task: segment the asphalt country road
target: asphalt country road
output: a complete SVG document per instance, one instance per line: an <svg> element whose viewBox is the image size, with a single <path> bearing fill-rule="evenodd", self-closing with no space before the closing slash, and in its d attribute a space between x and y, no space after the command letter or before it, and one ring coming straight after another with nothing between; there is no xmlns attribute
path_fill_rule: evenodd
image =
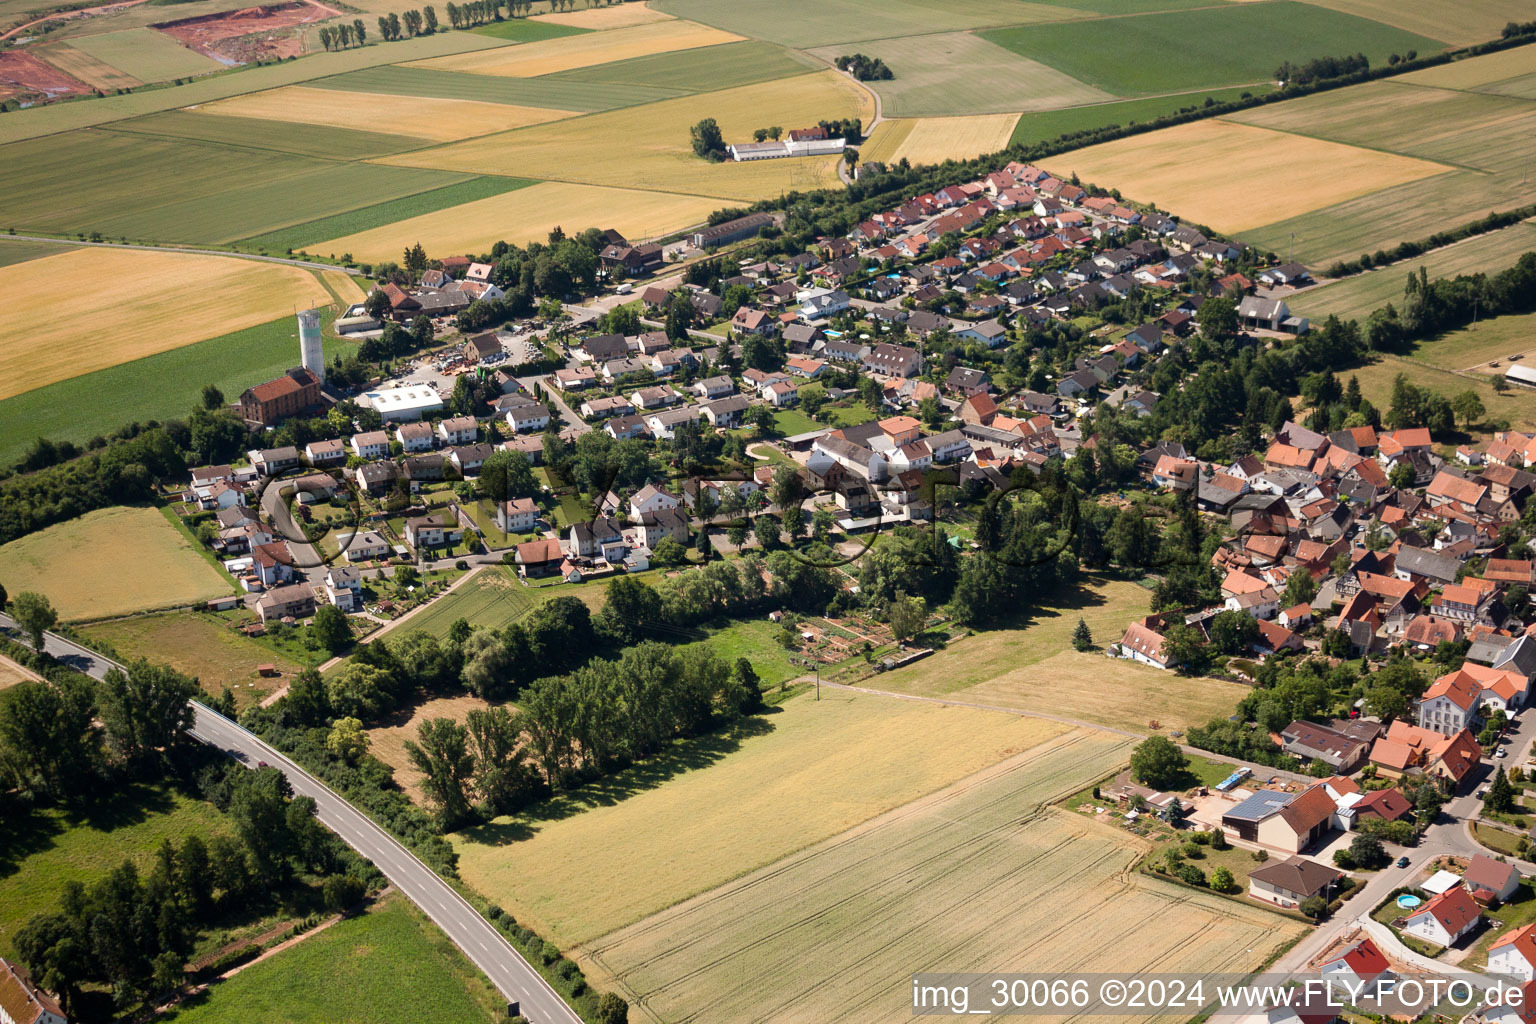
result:
<svg viewBox="0 0 1536 1024"><path fill-rule="evenodd" d="M507 999L520 1004L519 1012L534 1024L582 1024L581 1019L493 925L480 915L463 897L391 835L287 757L233 721L194 700L195 720L190 736L227 752L252 768L263 761L285 773L295 793L315 799L318 819L374 864L390 882L416 904L473 961ZM119 664L50 632L45 639L45 651L70 667L99 679ZM0 613L0 630L13 634L20 633L13 619Z"/></svg>

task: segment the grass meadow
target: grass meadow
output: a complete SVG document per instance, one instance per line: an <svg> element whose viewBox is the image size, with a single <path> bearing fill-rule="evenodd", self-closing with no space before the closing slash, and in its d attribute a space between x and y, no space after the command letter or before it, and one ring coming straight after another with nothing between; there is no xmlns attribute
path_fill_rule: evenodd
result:
<svg viewBox="0 0 1536 1024"><path fill-rule="evenodd" d="M683 1020L694 1006L710 1006L712 1020L793 1019L839 1024L910 1017L910 993L890 980L918 970L969 970L980 964L1028 964L1031 970L1077 972L1141 969L1242 973L1255 968L1305 931L1305 925L1275 917L1264 909L1137 875L1132 869L1147 842L1082 815L1045 806L1103 777L1124 763L1131 743L1093 730L1071 730L978 773L588 944L579 951L595 985L613 984L657 1020Z"/></svg>
<svg viewBox="0 0 1536 1024"><path fill-rule="evenodd" d="M88 886L130 857L143 869L163 839L179 844L190 833L205 837L230 830L229 822L209 803L186 797L164 786L133 783L115 787L101 802L76 809L34 808L18 813L0 833L0 955L12 958L15 933L33 914L54 909L66 883L74 881Z"/></svg>
<svg viewBox="0 0 1536 1024"><path fill-rule="evenodd" d="M1357 376L1364 396L1381 410L1389 408L1393 384L1398 374L1404 374L1412 384L1431 390L1449 398L1467 390L1475 391L1486 409L1485 420L1505 419L1517 430L1536 430L1536 405L1528 390L1516 387L1503 395L1495 391L1488 376L1458 373L1428 360L1442 360L1460 365L1468 352L1447 348L1458 343L1463 346L1475 335L1480 342L1493 332L1512 329L1500 321L1485 321L1473 332L1459 332L1420 345L1411 357L1381 356L1368 365L1339 373L1342 381ZM1518 337L1499 340L1497 351L1501 354L1530 348L1530 328L1536 325L1536 317L1516 318L1512 330Z"/></svg>
<svg viewBox="0 0 1536 1024"><path fill-rule="evenodd" d="M11 593L34 590L47 596L63 621L98 619L151 609L198 603L230 593L228 582L155 507L112 507L94 511L0 546L0 574Z"/></svg>
<svg viewBox="0 0 1536 1024"><path fill-rule="evenodd" d="M160 82L222 70L224 65L188 47L182 45L169 35L148 27L142 27L88 35L79 35L70 40L70 46L143 82Z"/></svg>
<svg viewBox="0 0 1536 1024"><path fill-rule="evenodd" d="M417 1024L423 1020L489 1024L505 1017L506 1002L454 944L403 897L392 893L359 916L347 918L271 958L252 965L208 989L207 993L161 1017L182 1024L246 1024L251 1020L282 1021L288 1024Z"/></svg>
<svg viewBox="0 0 1536 1024"><path fill-rule="evenodd" d="M228 628L227 622L209 615L167 612L107 620L81 628L86 637L107 642L124 658L145 658L166 664L183 673L197 678L205 692L216 697L228 686L242 709L293 678L304 666ZM274 664L280 675L275 679L261 677L256 670L262 664Z"/></svg>
<svg viewBox="0 0 1536 1024"><path fill-rule="evenodd" d="M18 459L37 436L83 443L98 434L105 435L130 422L185 417L199 401L203 384L214 383L232 401L246 388L279 376L298 361L297 321L289 314L273 321L52 384L0 401L0 466ZM355 344L326 335L323 340L326 358L355 349ZM325 311L327 326L333 313Z"/></svg>
<svg viewBox="0 0 1536 1024"><path fill-rule="evenodd" d="M1087 624L1099 649L1119 640L1128 622L1149 613L1149 592L1134 583L1088 576L1082 583L1054 595L1026 620L1011 628L978 632L954 643L942 654L884 674L867 684L880 689L1054 714L1142 733L1155 720L1163 730L1184 729L1230 713L1247 689L1237 684L1209 678L1186 678L1136 664L1072 650L1070 638L1080 616Z"/></svg>
<svg viewBox="0 0 1536 1024"><path fill-rule="evenodd" d="M585 942L842 831L1063 734L1064 726L1007 715L826 690L819 702L810 693L793 697L772 713L747 719L731 730L678 744L668 754L514 816L454 835L462 878L558 945Z"/></svg>
<svg viewBox="0 0 1536 1024"><path fill-rule="evenodd" d="M896 76L890 80L865 83L881 95L883 114L888 117L929 117L1055 109L1112 99L1112 95L970 32L946 32L869 41L859 44L857 52L884 60ZM849 46L838 45L810 51L830 62L849 51Z"/></svg>
<svg viewBox="0 0 1536 1024"><path fill-rule="evenodd" d="M1528 221L1494 232L1474 237L1428 253L1418 258L1304 290L1287 299L1292 309L1315 320L1334 314L1344 318L1361 319L1387 303L1401 303L1407 277L1424 268L1431 278L1452 277L1461 274L1492 273L1512 266L1524 252L1536 250L1536 222Z"/></svg>
<svg viewBox="0 0 1536 1024"><path fill-rule="evenodd" d="M1370 20L1294 0L1239 4L983 32L984 39L1054 68L1079 81L1114 95L1127 97L1270 81L1282 60L1302 63L1315 58L1363 51L1375 65L1384 63L1389 54L1415 50L1424 55L1445 48L1442 42Z"/></svg>
<svg viewBox="0 0 1536 1024"><path fill-rule="evenodd" d="M0 400L66 379L267 322L287 310L332 303L332 293L312 270L244 259L160 251L86 247L0 269L0 288L13 297L0 311L0 335L10 339L0 357ZM363 295L347 274L325 271L331 289L351 301L360 301ZM111 343L78 346L71 343L83 333L111 339ZM90 283L89 287L58 288L60 282Z"/></svg>

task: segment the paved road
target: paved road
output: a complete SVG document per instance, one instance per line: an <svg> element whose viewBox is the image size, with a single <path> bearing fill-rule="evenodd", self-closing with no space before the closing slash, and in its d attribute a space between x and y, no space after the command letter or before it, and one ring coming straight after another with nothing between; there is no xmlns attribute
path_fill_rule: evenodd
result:
<svg viewBox="0 0 1536 1024"><path fill-rule="evenodd" d="M239 725L195 701L196 720L190 734L202 742L242 757L249 766L263 761L285 773L296 794L310 796L316 800L319 820L370 861L457 944L507 998L520 1004L520 1012L534 1024L582 1024L579 1017L510 944L505 937L475 910L464 898L392 836L287 757ZM117 663L53 634L46 635L45 650L69 666L99 679ZM0 613L0 630L17 633L14 620Z"/></svg>
<svg viewBox="0 0 1536 1024"><path fill-rule="evenodd" d="M0 243L7 241L36 241L57 243L74 247L98 246L120 249L182 253L218 256L289 265L307 269L335 271L354 276L363 276L361 270L338 265L291 258L228 251L224 250L195 248L181 246L80 241L72 239L46 236L14 235L0 235Z"/></svg>

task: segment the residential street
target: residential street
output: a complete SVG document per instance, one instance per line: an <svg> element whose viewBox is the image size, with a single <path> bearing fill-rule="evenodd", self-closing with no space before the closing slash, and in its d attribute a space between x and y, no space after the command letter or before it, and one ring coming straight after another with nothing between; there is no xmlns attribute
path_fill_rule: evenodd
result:
<svg viewBox="0 0 1536 1024"><path fill-rule="evenodd" d="M284 772L296 794L314 797L320 820L371 862L446 933L508 999L520 1003L520 1012L535 1024L582 1024L579 1018L509 942L456 891L398 841L301 767L236 723L194 701L196 717L190 736L239 757L250 768L263 762ZM50 632L45 639L45 651L71 667L99 679L117 664ZM15 621L0 613L0 629L20 640Z"/></svg>

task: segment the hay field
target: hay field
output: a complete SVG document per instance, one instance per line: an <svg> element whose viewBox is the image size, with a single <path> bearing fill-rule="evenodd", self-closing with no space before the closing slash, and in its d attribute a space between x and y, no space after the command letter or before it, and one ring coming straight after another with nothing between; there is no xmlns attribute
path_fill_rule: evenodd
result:
<svg viewBox="0 0 1536 1024"><path fill-rule="evenodd" d="M203 75L223 68L218 62L179 43L172 37L152 28L143 27L74 37L69 42L72 47L143 82L160 82L186 76Z"/></svg>
<svg viewBox="0 0 1536 1024"><path fill-rule="evenodd" d="M1418 239L1464 223L1491 210L1508 209L1536 201L1536 182L1528 173L1536 154L1536 105L1528 99L1388 81L1356 86L1321 95L1242 112L1235 120L1436 161L1455 169L1448 173L1374 190L1248 231L1245 240L1280 251L1295 234L1297 259L1319 264L1388 247L1404 239ZM1476 58L1441 69L1470 79L1503 76L1510 65L1473 67L1488 58Z"/></svg>
<svg viewBox="0 0 1536 1024"><path fill-rule="evenodd" d="M1248 688L1211 678L1186 678L1094 653L1072 651L1070 639L1079 617L1083 618L1100 650L1119 640L1128 622L1149 612L1149 592L1132 583L1091 576L1046 598L1039 609L1015 628L977 632L935 656L872 679L866 685L879 689L1054 714L1139 733L1148 732L1154 720L1164 730L1184 729L1230 713Z"/></svg>
<svg viewBox="0 0 1536 1024"><path fill-rule="evenodd" d="M675 91L626 83L617 85L586 81L585 76L606 70L604 66L535 79L480 75L394 65L368 69L315 82L313 87L372 93L387 96L423 96L593 112L675 97ZM634 62L622 62L610 67L621 68Z"/></svg>
<svg viewBox="0 0 1536 1024"><path fill-rule="evenodd" d="M97 510L0 546L0 576L12 594L31 590L47 596L63 620L97 619L148 609L196 603L231 593L231 583L192 546L192 542L155 508L117 507Z"/></svg>
<svg viewBox="0 0 1536 1024"><path fill-rule="evenodd" d="M1132 199L1153 203L1222 232L1238 232L1308 213L1341 201L1445 172L1450 168L1431 162L1216 119L1195 122L1073 151L1042 161L1054 172L1066 177L1074 174L1101 187L1119 187Z"/></svg>
<svg viewBox="0 0 1536 1024"><path fill-rule="evenodd" d="M497 103L422 97L396 97L383 102L376 94L299 86L231 98L200 107L202 113L317 125L379 133L393 133L442 142L499 132L574 116L574 112Z"/></svg>
<svg viewBox="0 0 1536 1024"><path fill-rule="evenodd" d="M1536 44L1501 51L1413 72L1396 79L1400 83L1477 91L1484 87L1529 74L1536 57Z"/></svg>
<svg viewBox="0 0 1536 1024"><path fill-rule="evenodd" d="M625 28L671 20L672 16L651 8L648 4L636 3L623 3L617 6L610 6L593 9L536 15L530 20L596 31Z"/></svg>
<svg viewBox="0 0 1536 1024"><path fill-rule="evenodd" d="M183 673L197 678L205 692L216 697L228 686L235 694L238 706L242 709L288 681L304 667L297 662L229 628L227 622L209 615L169 612L112 619L81 628L86 637L104 640L126 658L144 658L168 664ZM280 677L270 678L259 676L257 668L265 663L275 665Z"/></svg>
<svg viewBox="0 0 1536 1024"><path fill-rule="evenodd" d="M706 26L678 20L666 20L606 31L582 34L471 54L448 56L412 63L406 66L497 76L533 77L660 53L690 49L743 40L741 36Z"/></svg>
<svg viewBox="0 0 1536 1024"><path fill-rule="evenodd" d="M955 30L993 26L1048 22L1081 17L1079 13L1055 5L1017 0L999 4L996 0L945 0L940 13L929 0L773 0L769 2L743 2L739 0L652 0L652 5L665 13L718 27L738 34L798 48L805 48L843 42L890 38L932 32L941 20L942 27Z"/></svg>
<svg viewBox="0 0 1536 1024"><path fill-rule="evenodd" d="M882 1024L913 1019L907 977L915 971L975 971L1001 964L1037 972L1247 972L1307 929L1254 906L1137 875L1132 868L1147 846L1129 834L1061 809L1041 807L1095 781L1125 761L1130 743L1080 729L860 826L603 938L579 951L594 985L617 985L640 1011L631 1017L648 1022L693 1021L695 1008L708 1005L710 1021L733 1024L765 1020L815 1021L819 1024Z"/></svg>
<svg viewBox="0 0 1536 1024"><path fill-rule="evenodd" d="M948 159L967 159L1000 151L1008 145L1019 118L1018 114L1003 113L950 117L934 117L883 122L875 129L869 145L861 149L861 160L880 160L890 163L904 158L915 164L936 164Z"/></svg>
<svg viewBox="0 0 1536 1024"><path fill-rule="evenodd" d="M1307 0L1320 6L1380 22L1457 45L1466 45L1497 38L1507 22L1530 20L1531 8L1525 0L1479 0L1474 4L1447 4L1440 0Z"/></svg>
<svg viewBox="0 0 1536 1024"><path fill-rule="evenodd" d="M329 304L335 300L310 271L297 267L202 255L87 247L0 269L0 288L13 298L0 309L0 337L11 339L0 355L0 398L267 321L297 307ZM327 272L326 277L351 301L361 301L362 293L346 274ZM59 288L59 282L90 282L90 287ZM80 346L80 337L97 337L98 343Z"/></svg>
<svg viewBox="0 0 1536 1024"><path fill-rule="evenodd" d="M1413 356L1444 368L1491 377L1503 374L1511 363L1509 355L1518 355L1528 364L1536 358L1536 314L1525 314L1480 321L1475 328L1469 327L1446 333L1431 341L1417 344ZM1528 391L1512 388L1508 397L1518 400L1523 394L1526 420L1536 418L1536 405ZM1494 361L1501 363L1498 367L1489 366Z"/></svg>
<svg viewBox="0 0 1536 1024"><path fill-rule="evenodd" d="M448 718L462 725L471 710L490 708L490 703L471 695L430 699L405 712L398 713L390 717L390 724L367 729L369 752L394 770L394 779L417 803L424 802L420 784L425 776L412 766L404 747L406 741L417 741L421 724L433 718Z"/></svg>
<svg viewBox="0 0 1536 1024"><path fill-rule="evenodd" d="M722 203L714 198L593 186L560 182L545 182L498 195L341 237L304 246L304 250L312 253L351 252L360 261L393 258L402 247L420 241L429 252L445 254L486 251L497 239L519 244L545 239L554 226L597 225L613 227L632 239L660 236L701 222Z"/></svg>
<svg viewBox="0 0 1536 1024"><path fill-rule="evenodd" d="M1203 8L987 31L982 37L1080 81L1124 97L1270 81L1281 60L1303 63L1310 59L1360 51L1376 66L1383 65L1391 52L1429 54L1445 48L1442 42L1367 19L1292 0L1257 3L1223 4Z"/></svg>
<svg viewBox="0 0 1536 1024"><path fill-rule="evenodd" d="M143 84L140 80L66 43L58 43L34 48L33 53L57 69L93 87L106 91L117 89L135 88Z"/></svg>
<svg viewBox="0 0 1536 1024"><path fill-rule="evenodd" d="M1114 99L1110 94L969 32L947 32L861 42L856 51L885 61L895 76L892 80L865 83L881 95L885 117L940 116L1046 110ZM830 62L851 50L844 44L809 51Z"/></svg>
<svg viewBox="0 0 1536 1024"><path fill-rule="evenodd" d="M1498 271L1513 265L1523 252L1536 250L1536 222L1528 221L1498 231L1464 240L1414 259L1301 291L1286 299L1292 310L1318 321L1331 314L1359 319L1390 302L1401 303L1407 276L1424 267L1431 278L1452 277L1461 274Z"/></svg>
<svg viewBox="0 0 1536 1024"><path fill-rule="evenodd" d="M843 831L1023 751L1046 750L1069 731L1053 723L988 712L826 690L818 703L809 693L791 699L776 712L744 721L735 736L716 735L678 746L672 755L518 816L455 834L462 878L560 946L590 940ZM1110 759L1120 756L1118 743L1103 743Z"/></svg>
<svg viewBox="0 0 1536 1024"><path fill-rule="evenodd" d="M873 99L856 83L838 72L826 71L592 115L381 159L379 163L445 170L513 174L540 179L653 190L739 201L775 196L786 189L836 185L836 156L715 164L697 157L691 149L689 129L703 117L716 118L727 142L750 140L753 129L776 124L786 128L814 124L820 120L858 116L867 123L873 116ZM567 214L564 223L579 223L579 218Z"/></svg>
<svg viewBox="0 0 1536 1024"><path fill-rule="evenodd" d="M263 149L333 161L359 160L432 145L432 141L422 138L286 121L208 113L209 107L196 107L183 111L170 111L116 123L98 131L114 134L128 133L170 140L183 140L244 149Z"/></svg>

